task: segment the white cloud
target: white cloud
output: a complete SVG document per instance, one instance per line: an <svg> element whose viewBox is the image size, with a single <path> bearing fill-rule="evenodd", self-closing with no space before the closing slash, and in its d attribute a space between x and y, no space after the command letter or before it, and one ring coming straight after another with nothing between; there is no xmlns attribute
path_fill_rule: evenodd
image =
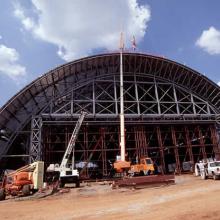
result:
<svg viewBox="0 0 220 220"><path fill-rule="evenodd" d="M34 14L35 18L25 15L25 10L20 5L16 4L14 13L21 21L25 29L32 32L35 36L42 40L56 45L58 49L57 54L63 59L67 61L90 54L95 49L105 48L109 50L113 50L118 49L120 33L123 25L123 30L127 36L126 45L130 45L130 40L133 34L135 35L137 43L143 38L146 32L147 24L151 16L150 8L146 5L138 5L137 0L110 0L106 1L100 0L66 0L62 1L58 0L53 0L52 5L50 0L32 0L33 6L35 7Z"/></svg>
<svg viewBox="0 0 220 220"><path fill-rule="evenodd" d="M25 16L25 14L24 10L18 2L15 2L14 5L14 14L20 21L21 19L22 24L26 30L30 30L34 28L35 24L33 19L30 18Z"/></svg>
<svg viewBox="0 0 220 220"><path fill-rule="evenodd" d="M17 83L19 83L19 81L20 77L24 77L26 75L26 71L25 67L17 63L19 59L19 55L17 51L13 48L6 47L5 45L1 44L0 45L0 74L4 74L11 78L11 79L16 80Z"/></svg>
<svg viewBox="0 0 220 220"><path fill-rule="evenodd" d="M212 55L219 54L220 54L220 31L215 28L216 27L211 26L208 30L204 30L199 38L196 42L197 47L198 46L207 52Z"/></svg>
<svg viewBox="0 0 220 220"><path fill-rule="evenodd" d="M217 84L220 86L220 80Z"/></svg>

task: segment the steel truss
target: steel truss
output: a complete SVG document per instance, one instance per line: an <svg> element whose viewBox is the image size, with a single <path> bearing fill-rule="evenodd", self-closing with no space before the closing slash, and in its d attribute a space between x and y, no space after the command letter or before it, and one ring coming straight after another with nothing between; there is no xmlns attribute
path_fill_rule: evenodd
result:
<svg viewBox="0 0 220 220"><path fill-rule="evenodd" d="M206 101L194 94L172 83L162 80L134 73L124 75L124 96L125 114L130 116L132 115L146 117L155 117L163 115L179 116L183 117L192 116L195 118L199 116L208 117L213 116L217 114L216 110ZM54 116L56 117L66 115L66 116L79 114L83 110L89 112L89 117L118 117L119 101L119 79L117 75L113 75L100 79L95 79L80 87L74 88L61 97L54 99L43 113L44 117L49 116Z"/></svg>
<svg viewBox="0 0 220 220"><path fill-rule="evenodd" d="M41 138L42 132L41 134L42 124L42 118L39 116L35 116L37 117L33 117L31 123L31 135L30 150L29 154L30 154L29 162L31 163L35 161L41 161L42 159L42 147Z"/></svg>

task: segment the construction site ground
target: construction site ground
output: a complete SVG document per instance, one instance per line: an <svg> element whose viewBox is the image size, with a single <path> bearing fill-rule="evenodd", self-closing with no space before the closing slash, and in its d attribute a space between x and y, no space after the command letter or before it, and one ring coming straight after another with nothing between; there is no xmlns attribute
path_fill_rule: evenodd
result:
<svg viewBox="0 0 220 220"><path fill-rule="evenodd" d="M61 220L84 219L88 220L93 219L152 219L157 220L168 219L177 220L185 219L196 220L200 219L219 220L220 216L219 200L220 196L220 180L202 180L198 177L191 175L176 176L176 185L149 187L138 189L127 188L111 189L110 185L106 182L99 182L84 184L79 188L69 188L44 198L39 199L27 198L19 200L10 198L4 201L0 202L0 219L43 220Z"/></svg>

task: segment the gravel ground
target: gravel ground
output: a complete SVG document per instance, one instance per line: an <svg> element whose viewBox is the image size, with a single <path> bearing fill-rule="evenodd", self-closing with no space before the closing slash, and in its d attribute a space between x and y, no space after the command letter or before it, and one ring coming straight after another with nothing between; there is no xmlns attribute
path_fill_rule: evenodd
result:
<svg viewBox="0 0 220 220"><path fill-rule="evenodd" d="M176 183L175 185L146 188L136 190L124 188L112 190L109 184L93 183L85 185L77 189L73 188L63 191L66 193L58 193L46 198L22 201L17 201L13 199L9 199L0 203L0 219L42 220L63 220L84 219L88 220L93 219L150 219L159 220L166 219L177 220L185 219L196 220L200 219L219 220L220 218L219 202L220 192L220 180L215 181L211 179L207 180L202 180L191 175L176 176Z"/></svg>

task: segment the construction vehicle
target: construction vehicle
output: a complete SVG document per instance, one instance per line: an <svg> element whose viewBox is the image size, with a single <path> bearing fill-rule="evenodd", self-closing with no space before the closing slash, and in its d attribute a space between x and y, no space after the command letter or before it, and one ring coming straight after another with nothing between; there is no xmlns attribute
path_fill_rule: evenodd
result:
<svg viewBox="0 0 220 220"><path fill-rule="evenodd" d="M74 151L75 145L78 135L80 128L85 117L87 113L83 111L80 115L73 132L63 157L60 165L58 164L50 164L48 168L47 167L47 172L51 172L55 174L55 175L58 174L58 176L60 183L60 187L64 187L66 183L75 183L77 188L78 187L80 186L79 173L77 169L75 169L74 164ZM68 163L71 153L73 153L72 159L72 163L69 167Z"/></svg>
<svg viewBox="0 0 220 220"><path fill-rule="evenodd" d="M209 177L214 178L212 179L216 180L220 178L220 161L217 161L211 158L210 160L210 158L202 161L199 161L201 162L195 164L195 172L196 176L201 176L201 179L207 179Z"/></svg>
<svg viewBox="0 0 220 220"><path fill-rule="evenodd" d="M139 164L137 160L137 163L133 164L132 165L130 161L124 161L116 160L116 161L113 165L116 173L125 173L131 176L142 175L149 175L154 173L155 171L154 165L152 159L148 157L142 157Z"/></svg>
<svg viewBox="0 0 220 220"><path fill-rule="evenodd" d="M144 157L140 159L140 163L132 165L131 166L128 172L129 174L129 175L133 176L140 175L147 175L154 174L155 170L153 162L151 158L147 157Z"/></svg>
<svg viewBox="0 0 220 220"><path fill-rule="evenodd" d="M44 166L44 162L40 161L38 161L31 164L27 165L9 173L5 172L3 179L2 185L0 188L0 200L4 200L8 194L13 196L20 195L27 196L43 187Z"/></svg>
<svg viewBox="0 0 220 220"><path fill-rule="evenodd" d="M113 167L116 173L127 173L129 170L131 166L131 162L129 161L121 161L119 157L118 157L116 161L114 162Z"/></svg>

